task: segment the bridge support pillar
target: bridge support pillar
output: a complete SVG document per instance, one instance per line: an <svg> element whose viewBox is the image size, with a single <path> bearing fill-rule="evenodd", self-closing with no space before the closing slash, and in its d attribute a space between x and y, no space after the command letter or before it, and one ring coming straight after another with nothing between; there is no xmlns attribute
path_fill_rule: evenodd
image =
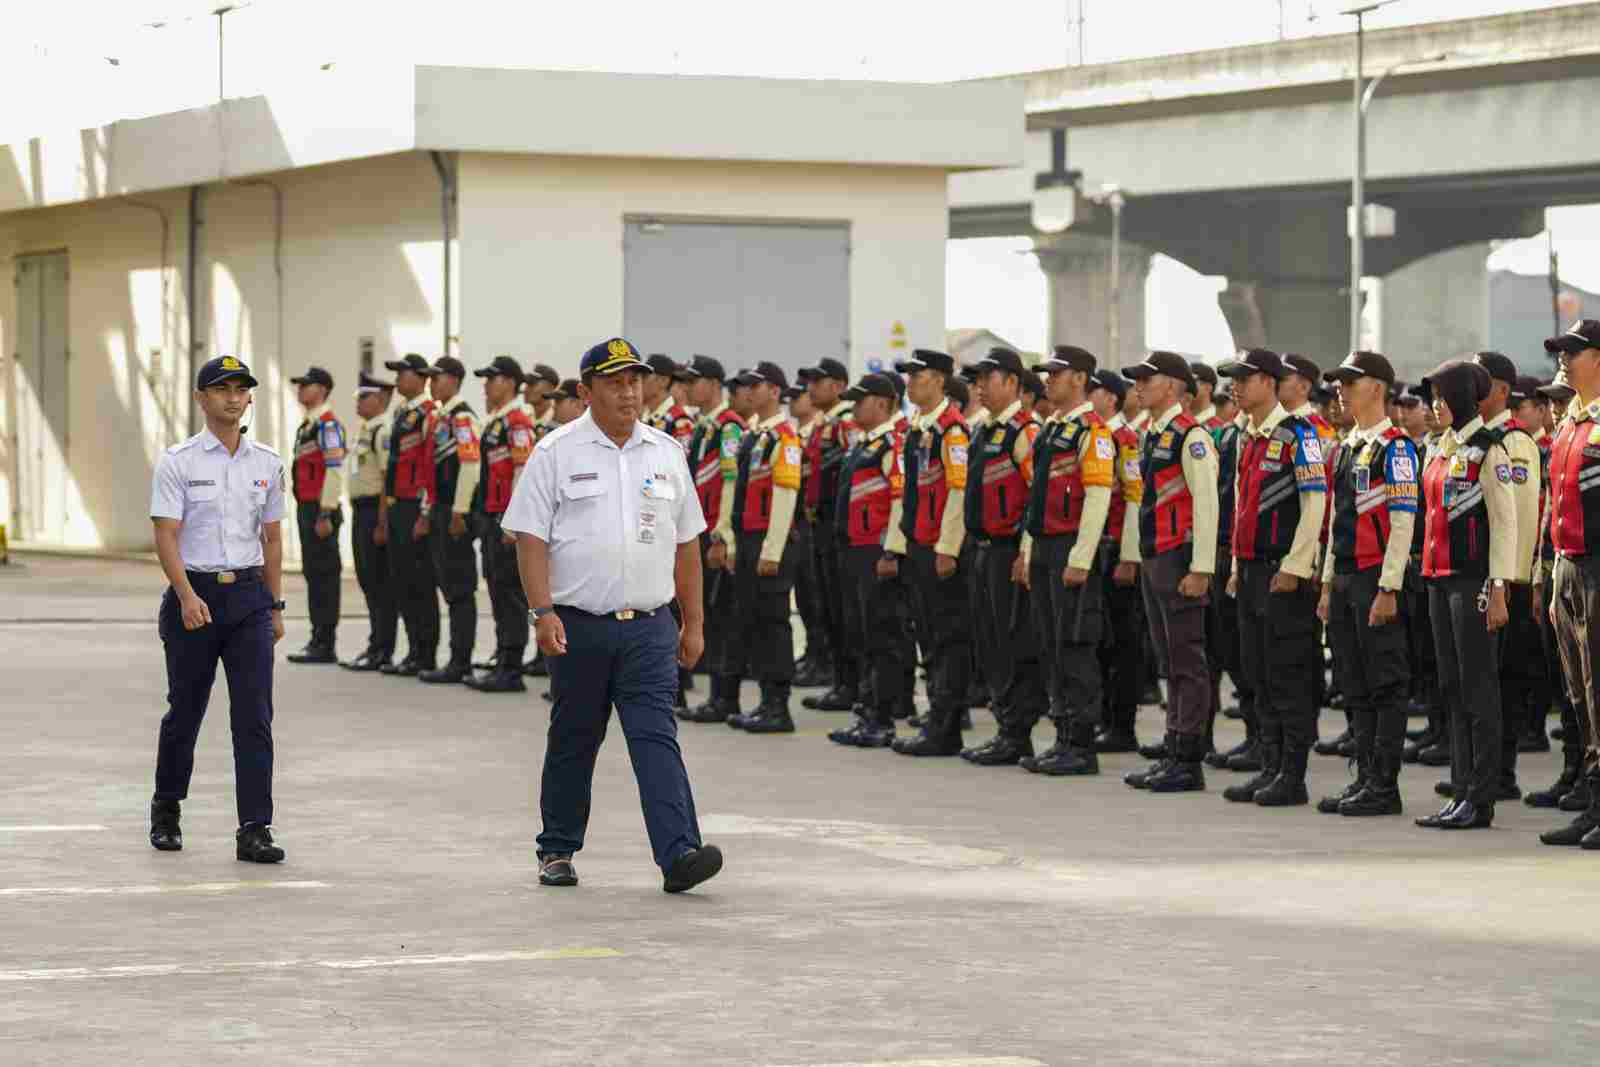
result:
<svg viewBox="0 0 1600 1067"><path fill-rule="evenodd" d="M1117 337L1114 351L1111 326L1111 240L1094 234L1068 233L1035 238L1035 253L1048 280L1050 344L1074 344L1093 352L1101 366L1115 368L1137 363L1144 358L1145 283L1152 252L1123 240L1119 248Z"/></svg>
<svg viewBox="0 0 1600 1067"><path fill-rule="evenodd" d="M1231 279L1218 300L1238 348L1265 347L1281 353L1300 353L1326 369L1340 363L1349 350L1348 290L1335 280Z"/></svg>

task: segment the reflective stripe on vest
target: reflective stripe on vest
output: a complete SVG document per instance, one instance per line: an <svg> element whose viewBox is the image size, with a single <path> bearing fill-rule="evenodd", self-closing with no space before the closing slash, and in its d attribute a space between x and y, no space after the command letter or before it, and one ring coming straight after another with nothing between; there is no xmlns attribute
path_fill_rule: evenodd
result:
<svg viewBox="0 0 1600 1067"><path fill-rule="evenodd" d="M964 498L964 518L966 529L973 534L994 538L1009 538L1019 534L1029 495L1028 486L1014 458L1016 441L1027 425L1027 418L1020 409L1003 426L986 429L981 441L973 442L970 449L969 486Z"/></svg>
<svg viewBox="0 0 1600 1067"><path fill-rule="evenodd" d="M1479 480L1487 450L1500 441L1503 434L1482 428L1450 456L1438 453L1429 462L1423 480L1426 530L1423 554L1423 574L1427 577L1443 577L1460 574L1486 577L1488 573L1489 524L1487 507Z"/></svg>
<svg viewBox="0 0 1600 1067"><path fill-rule="evenodd" d="M1140 466L1145 487L1139 511L1141 554L1146 559L1191 545L1193 536L1193 498L1183 474L1182 458L1188 434L1199 425L1189 416L1180 414L1159 434L1152 430L1146 437Z"/></svg>
<svg viewBox="0 0 1600 1067"><path fill-rule="evenodd" d="M1551 449L1549 463L1550 516L1548 529L1553 549L1567 555L1586 556L1597 550L1590 539L1600 534L1600 424L1593 421L1567 421L1558 428Z"/></svg>
<svg viewBox="0 0 1600 1067"><path fill-rule="evenodd" d="M850 449L843 458L839 476L839 490L836 496L834 514L845 516L847 542L853 546L880 545L887 527L893 500L891 481L883 473L883 458L895 445L892 431L871 442L862 442Z"/></svg>

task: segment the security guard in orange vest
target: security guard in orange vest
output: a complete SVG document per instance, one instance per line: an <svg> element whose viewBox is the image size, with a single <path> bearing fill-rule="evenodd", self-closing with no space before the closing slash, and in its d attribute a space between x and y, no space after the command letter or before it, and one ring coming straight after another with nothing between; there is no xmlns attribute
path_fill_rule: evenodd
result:
<svg viewBox="0 0 1600 1067"><path fill-rule="evenodd" d="M345 428L328 404L334 381L327 370L312 365L303 375L289 379L298 387L298 399L306 414L296 433L292 472L303 567L308 589L308 604L312 633L306 646L287 658L294 663L320 664L337 662L335 636L339 616L342 566L338 535L342 522L343 470L347 448Z"/></svg>
<svg viewBox="0 0 1600 1067"><path fill-rule="evenodd" d="M980 438L974 440L969 457L969 487L963 502L967 542L973 545L974 580L969 586L973 611L973 644L983 664L990 705L1001 728L995 738L984 745L963 751L962 757L979 766L1011 765L1033 755L1032 728L1049 707L1038 639L1031 624L1028 589L1018 568L1025 539L1024 513L1030 501L1035 479L1034 444L1040 432L1040 424L1023 410L1022 389L1026 369L1019 355L1007 348L994 348L976 366L989 418Z"/></svg>
<svg viewBox="0 0 1600 1067"><path fill-rule="evenodd" d="M946 756L960 753L972 655L968 600L964 577L957 572L965 536L964 501L968 487L969 437L960 409L945 393L955 374L955 362L948 354L919 348L895 367L907 377L907 394L918 411L904 442L902 475L905 489L891 516L885 544L886 577L906 573L918 641L928 657L929 709L916 738L896 740L892 751L909 756Z"/></svg>
<svg viewBox="0 0 1600 1067"><path fill-rule="evenodd" d="M1012 576L1028 588L1032 630L1036 635L1057 739L1042 755L1021 761L1026 771L1054 776L1098 774L1099 768L1095 739L1105 709L1099 653L1105 621L1102 536L1116 486L1117 445L1087 396L1096 361L1091 353L1075 346L1057 346L1041 367L1047 374L1046 387L1058 413L1033 443L1031 484L1024 519L1026 536Z"/></svg>
<svg viewBox="0 0 1600 1067"><path fill-rule="evenodd" d="M1204 790L1203 759L1206 752L1205 734L1210 704L1210 680L1205 655L1205 615L1215 566L1218 502L1216 449L1209 433L1183 411L1182 400L1195 381L1187 361L1175 353L1154 351L1143 362L1122 372L1135 383L1141 403L1151 419L1140 457L1143 491L1139 517L1143 586L1150 633L1158 655L1169 665L1166 754L1147 770L1126 775L1123 781L1134 788L1163 793Z"/></svg>
<svg viewBox="0 0 1600 1067"><path fill-rule="evenodd" d="M1306 762L1316 737L1315 677L1322 672L1321 649L1316 634L1316 563L1326 506L1328 478L1317 428L1305 419L1287 414L1279 400L1279 381L1291 372L1276 352L1253 348L1218 369L1234 379L1234 394L1251 418L1238 446L1232 551L1235 568L1226 591L1236 598L1241 647L1241 666L1254 693L1261 740L1262 771L1250 782L1224 790L1225 799L1268 807L1307 804Z"/></svg>
<svg viewBox="0 0 1600 1067"><path fill-rule="evenodd" d="M428 434L433 403L426 391L428 364L420 354L409 353L400 360L385 362L386 368L396 373L396 390L403 400L396 409L390 435L390 451L380 526L388 553L391 584L408 639L407 653L400 663L379 667L383 674L412 676L436 666L440 619L423 509L426 491L433 481L434 471L430 456Z"/></svg>
<svg viewBox="0 0 1600 1067"><path fill-rule="evenodd" d="M726 723L752 733L791 733L795 729L789 706L794 667L790 605L796 562L789 538L800 491L801 446L797 431L780 401L789 384L783 369L766 360L741 376L740 382L750 388L754 407L749 430L738 439L734 483L721 509L721 517L708 558L709 564L731 569L735 587L737 625L728 631L726 662L739 672L725 682L725 698L737 702L739 674L755 678L759 684L761 702L749 716L730 711Z"/></svg>
<svg viewBox="0 0 1600 1067"><path fill-rule="evenodd" d="M450 659L442 668L419 671L418 680L433 683L460 683L470 674L476 631L477 562L472 547L474 532L467 523L481 468L478 419L460 391L467 370L457 358L442 355L426 373L435 405L428 424L428 450L434 473L424 497L424 508L419 532L429 537L435 582L449 609Z"/></svg>
<svg viewBox="0 0 1600 1067"><path fill-rule="evenodd" d="M496 633L496 651L491 669L481 676L469 675L462 681L470 687L485 692L523 692L526 688L522 680L523 657L529 638L528 607L517 564L515 538L500 526L510 502L515 483L532 452L535 442L532 417L517 396L523 376L520 365L511 357L502 355L473 373L484 381L486 416L480 443L482 474L472 509L483 549L483 559Z"/></svg>

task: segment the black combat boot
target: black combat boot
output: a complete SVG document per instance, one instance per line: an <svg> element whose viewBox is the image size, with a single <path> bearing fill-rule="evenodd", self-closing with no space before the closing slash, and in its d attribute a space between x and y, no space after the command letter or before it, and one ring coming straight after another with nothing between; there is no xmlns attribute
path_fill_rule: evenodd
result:
<svg viewBox="0 0 1600 1067"><path fill-rule="evenodd" d="M1170 758L1167 753L1174 751L1174 734L1169 730L1161 742L1154 745L1140 747L1139 754L1145 758L1154 758L1155 762L1146 768L1126 774L1123 779L1124 783L1135 789L1147 789L1150 777L1165 773ZM1153 757L1146 754L1153 751L1161 752L1161 756Z"/></svg>
<svg viewBox="0 0 1600 1067"><path fill-rule="evenodd" d="M762 701L752 714L745 719L744 728L747 733L760 734L794 733L795 725L789 710L790 688L787 683L762 683Z"/></svg>
<svg viewBox="0 0 1600 1067"><path fill-rule="evenodd" d="M1554 846L1580 846L1600 825L1600 789L1593 788L1595 772L1589 772L1580 782L1579 786L1590 799L1590 803L1567 826L1540 834L1541 843Z"/></svg>
<svg viewBox="0 0 1600 1067"><path fill-rule="evenodd" d="M1045 750L1037 754L1024 757L1019 761L1019 766L1031 773L1038 773L1038 766L1041 762L1053 759L1061 753L1070 748L1070 720L1066 715L1051 716L1055 729L1055 741Z"/></svg>
<svg viewBox="0 0 1600 1067"><path fill-rule="evenodd" d="M334 627L318 626L313 628L311 638L305 646L297 652L289 654L287 658L289 662L300 664L320 664L337 663L337 658L334 649Z"/></svg>
<svg viewBox="0 0 1600 1067"><path fill-rule="evenodd" d="M834 684L836 675L831 665L831 658L823 651L819 649L814 655L810 652L797 664L792 684L803 688L826 687ZM844 709L825 709L828 710L849 710L847 705Z"/></svg>
<svg viewBox="0 0 1600 1067"><path fill-rule="evenodd" d="M152 800L150 812L151 825L149 835L150 842L153 848L162 851L181 851L183 846L180 824L180 803L175 800Z"/></svg>
<svg viewBox="0 0 1600 1067"><path fill-rule="evenodd" d="M812 710L835 712L851 710L857 701L858 693L855 688L837 685L822 694L803 697L801 702L803 707Z"/></svg>
<svg viewBox="0 0 1600 1067"><path fill-rule="evenodd" d="M1353 709L1351 713L1351 730L1355 746L1354 764L1356 772L1354 780L1338 793L1322 797L1317 803L1317 810L1324 814L1340 814L1340 804L1357 796L1367 787L1374 772L1377 714L1367 707Z"/></svg>
<svg viewBox="0 0 1600 1067"><path fill-rule="evenodd" d="M1031 771L1053 777L1099 775L1100 768L1094 744L1094 729L1091 725L1074 723L1068 728L1066 745L1057 745L1052 756L1036 760Z"/></svg>
<svg viewBox="0 0 1600 1067"><path fill-rule="evenodd" d="M1524 797L1524 803L1534 808L1555 808L1559 805L1561 798L1573 789L1579 780L1581 773L1582 753L1563 748L1563 768L1557 780L1548 789L1529 792Z"/></svg>
<svg viewBox="0 0 1600 1067"><path fill-rule="evenodd" d="M1363 788L1356 795L1341 802L1337 810L1340 815L1354 817L1370 817L1402 814L1403 806L1398 784L1401 762L1393 745L1385 746L1374 754Z"/></svg>
<svg viewBox="0 0 1600 1067"><path fill-rule="evenodd" d="M1305 780L1309 748L1302 745L1285 745L1282 753L1279 774L1270 784L1255 793L1254 801L1258 806L1269 807L1300 806L1310 802Z"/></svg>
<svg viewBox="0 0 1600 1067"><path fill-rule="evenodd" d="M1172 740L1174 758L1166 762L1159 773L1154 773L1145 781L1145 788L1154 793L1204 791L1206 787L1202 761L1207 747L1204 736L1174 734Z"/></svg>
<svg viewBox="0 0 1600 1067"><path fill-rule="evenodd" d="M236 832L236 858L241 861L267 864L281 862L286 856L284 850L274 844L270 828L260 824L246 824Z"/></svg>
<svg viewBox="0 0 1600 1067"><path fill-rule="evenodd" d="M1262 740L1259 745L1261 766L1258 774L1246 782L1227 787L1223 792L1224 800L1237 803L1252 803L1257 793L1267 787L1277 778L1281 768L1282 756L1282 746Z"/></svg>
<svg viewBox="0 0 1600 1067"><path fill-rule="evenodd" d="M470 673L469 654L464 654L459 656L453 655L443 668L420 670L417 676L419 681L432 684L454 684L463 682Z"/></svg>
<svg viewBox="0 0 1600 1067"><path fill-rule="evenodd" d="M1171 748L1171 739L1172 735L1169 731L1162 740L1150 745L1142 745L1137 748L1138 755L1142 758L1157 761L1166 760L1172 758L1174 754Z"/></svg>
<svg viewBox="0 0 1600 1067"><path fill-rule="evenodd" d="M940 705L930 708L924 717L924 723L916 737L897 739L891 747L898 754L909 756L954 756L960 753L962 746L960 718L965 709L959 706Z"/></svg>
<svg viewBox="0 0 1600 1067"><path fill-rule="evenodd" d="M398 663L391 662L378 668L380 672L386 675L405 677L415 676L418 672L418 664L415 655L409 651L407 655Z"/></svg>

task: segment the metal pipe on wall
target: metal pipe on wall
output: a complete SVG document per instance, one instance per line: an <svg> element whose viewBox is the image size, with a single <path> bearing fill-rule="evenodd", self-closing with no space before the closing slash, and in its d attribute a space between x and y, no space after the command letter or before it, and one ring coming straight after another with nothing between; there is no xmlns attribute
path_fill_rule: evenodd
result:
<svg viewBox="0 0 1600 1067"><path fill-rule="evenodd" d="M275 278L275 324L274 365L276 369L276 379L273 394L273 413L276 444L282 454L289 455L290 436L287 426L283 386L287 379L284 363L284 276L283 257L284 199L282 188L273 181L266 179L251 179L234 183L239 185L264 187L272 193L274 202L274 228L273 259Z"/></svg>
<svg viewBox="0 0 1600 1067"><path fill-rule="evenodd" d="M126 204L156 213L161 225L160 262L160 331L161 351L170 355L174 338L170 297L170 216L164 208L156 204L136 199L126 199ZM155 375L148 368L144 375L147 385L157 397L170 433L176 429L176 399L169 395L162 403L161 392ZM186 390L178 389L178 396L186 399ZM139 358L136 351L133 358Z"/></svg>
<svg viewBox="0 0 1600 1067"><path fill-rule="evenodd" d="M430 154L441 182L441 206L443 226L443 330L441 355L451 355L451 340L453 336L452 259L452 249L457 190L453 159L449 153L434 150Z"/></svg>
<svg viewBox="0 0 1600 1067"><path fill-rule="evenodd" d="M186 309L188 329L185 376L188 386L183 392L188 401L188 436L198 433L199 414L197 405L187 395L192 388L198 368L197 357L200 353L202 332L200 324L198 274L199 269L202 187L194 184L189 190L187 230L187 266L185 284Z"/></svg>

